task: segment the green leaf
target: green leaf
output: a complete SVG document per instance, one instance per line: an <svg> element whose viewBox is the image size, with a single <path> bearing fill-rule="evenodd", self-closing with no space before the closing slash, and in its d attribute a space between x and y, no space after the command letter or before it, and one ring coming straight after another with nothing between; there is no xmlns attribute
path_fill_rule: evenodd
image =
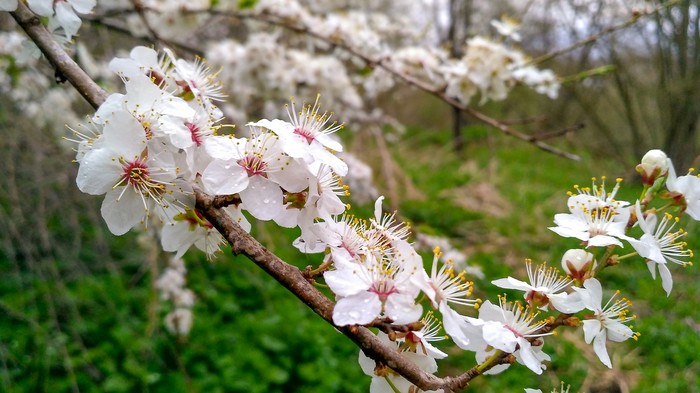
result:
<svg viewBox="0 0 700 393"><path fill-rule="evenodd" d="M257 3L257 0L239 0L239 7L241 10L250 9L254 7Z"/></svg>

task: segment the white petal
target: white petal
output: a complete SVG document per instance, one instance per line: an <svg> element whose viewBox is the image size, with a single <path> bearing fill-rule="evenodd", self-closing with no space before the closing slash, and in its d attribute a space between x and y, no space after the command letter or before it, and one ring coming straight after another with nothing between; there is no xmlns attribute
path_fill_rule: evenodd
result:
<svg viewBox="0 0 700 393"><path fill-rule="evenodd" d="M383 377L373 377L370 386L370 393L395 393L395 391L388 383ZM396 388L399 392L408 392L412 384L404 378L399 376L389 376L389 377Z"/></svg>
<svg viewBox="0 0 700 393"><path fill-rule="evenodd" d="M121 166L117 160L117 154L111 150L102 148L103 149L93 149L86 153L82 158L76 179L77 186L83 192L92 195L101 195L111 190L121 177L122 171Z"/></svg>
<svg viewBox="0 0 700 393"><path fill-rule="evenodd" d="M514 353L517 342L515 334L504 326L499 322L487 322L483 327L483 338L489 345L508 353Z"/></svg>
<svg viewBox="0 0 700 393"><path fill-rule="evenodd" d="M238 193L245 189L249 184L249 178L247 172L233 160L214 160L207 166L202 175L202 181L206 191L215 195L228 195Z"/></svg>
<svg viewBox="0 0 700 393"><path fill-rule="evenodd" d="M96 0L69 0L69 1L72 6L78 13L85 14L90 13L95 6L96 4Z"/></svg>
<svg viewBox="0 0 700 393"><path fill-rule="evenodd" d="M260 220L270 220L279 215L284 208L283 201L283 193L280 187L275 183L260 176L254 176L249 179L249 186L240 192L241 199L244 207L251 215Z"/></svg>
<svg viewBox="0 0 700 393"><path fill-rule="evenodd" d="M376 294L365 291L355 295L339 299L336 304L333 311L333 321L336 326L344 326L354 324L366 324L372 322L381 312L381 302Z"/></svg>
<svg viewBox="0 0 700 393"><path fill-rule="evenodd" d="M611 322L606 323L607 334L607 338L612 341L617 342L621 342L633 337L634 331L630 328L624 324L619 322L609 321Z"/></svg>
<svg viewBox="0 0 700 393"><path fill-rule="evenodd" d="M486 321L498 321L503 322L503 317L504 313L508 314L508 313L512 314L513 313L504 311L501 307L494 304L487 300L479 307L479 319Z"/></svg>
<svg viewBox="0 0 700 393"><path fill-rule="evenodd" d="M540 375L543 371L542 366L539 360L533 355L531 346L530 342L524 338L520 338L517 340L520 347L519 352L521 363L537 374Z"/></svg>
<svg viewBox="0 0 700 393"><path fill-rule="evenodd" d="M55 3L56 21L63 27L65 32L68 37L72 37L77 33L81 25L81 19L76 15L71 6L66 2L60 1Z"/></svg>
<svg viewBox="0 0 700 393"><path fill-rule="evenodd" d="M54 0L27 0L28 5L31 10L35 13L41 16L52 16L54 13L53 6Z"/></svg>
<svg viewBox="0 0 700 393"><path fill-rule="evenodd" d="M176 257L177 258L181 257L196 240L196 231L189 231L189 225L186 223L181 222L174 224L164 224L161 234L161 244L164 250L170 252L177 252Z"/></svg>
<svg viewBox="0 0 700 393"><path fill-rule="evenodd" d="M593 341L594 338L604 333L601 325L599 320L593 319L591 320L584 320L583 323L584 338L586 343L589 344Z"/></svg>
<svg viewBox="0 0 700 393"><path fill-rule="evenodd" d="M295 208L287 208L281 210L280 214L273 218L273 221L278 225L285 228L294 228L300 226L299 223L300 210ZM303 227L302 230L303 233Z"/></svg>
<svg viewBox="0 0 700 393"><path fill-rule="evenodd" d="M246 140L241 138L236 138L225 136L215 136L208 138L204 141L204 145L207 152L210 155L214 158L223 160L238 159L242 158L241 154L238 147L239 146L245 147Z"/></svg>
<svg viewBox="0 0 700 393"><path fill-rule="evenodd" d="M142 196L132 189L124 190L122 186L107 193L101 207L101 214L111 232L115 235L121 235L127 232L144 219L146 212L143 201Z"/></svg>
<svg viewBox="0 0 700 393"><path fill-rule="evenodd" d="M501 288L508 289L512 289L526 291L535 290L536 288L529 284L525 282L516 279L509 276L509 277L492 281L492 284Z"/></svg>
<svg viewBox="0 0 700 393"><path fill-rule="evenodd" d="M612 236L604 235L596 235L589 239L588 242L587 247L605 247L611 245L617 245L621 247L624 247L621 241L616 238Z"/></svg>
<svg viewBox="0 0 700 393"><path fill-rule="evenodd" d="M671 273L666 264L658 264L659 272L661 277L663 290L665 290L668 297L672 290L673 285L673 281Z"/></svg>
<svg viewBox="0 0 700 393"><path fill-rule="evenodd" d="M320 134L315 137L316 142L317 141L326 148L336 152L342 152L343 148L342 144L329 135L325 134Z"/></svg>
<svg viewBox="0 0 700 393"><path fill-rule="evenodd" d="M249 233L251 229L251 224L247 219L242 213L240 207L233 206L229 206L224 209L235 222L244 230Z"/></svg>
<svg viewBox="0 0 700 393"><path fill-rule="evenodd" d="M605 364L608 368L612 368L611 362L606 348L606 336L604 332L595 337L593 344L594 351L604 365Z"/></svg>
<svg viewBox="0 0 700 393"><path fill-rule="evenodd" d="M268 178L278 184L287 191L293 193L301 192L309 187L309 180L310 174L308 170L297 161L287 157L280 157L280 164L284 165L282 170L268 173Z"/></svg>
<svg viewBox="0 0 700 393"><path fill-rule="evenodd" d="M128 113L124 111L119 111L114 113L104 128L105 145L121 155L128 160L132 160L136 158L140 157L147 144L146 134L141 124Z"/></svg>
<svg viewBox="0 0 700 393"><path fill-rule="evenodd" d="M475 357L478 363L483 363L487 359L491 357L495 353L496 349L492 348L488 351L481 349L476 351ZM484 372L485 375L496 375L501 373L510 367L510 363L505 363L507 364L502 364L491 367L488 371Z"/></svg>
<svg viewBox="0 0 700 393"><path fill-rule="evenodd" d="M650 253L650 245L646 242L640 239L640 240L635 239L630 237L625 237L625 238L640 256L646 258Z"/></svg>
<svg viewBox="0 0 700 393"><path fill-rule="evenodd" d="M124 104L125 95L118 93L113 93L107 97L104 103L102 103L98 109L93 117L93 121L97 124L103 124L107 120L111 119L114 113L126 110Z"/></svg>
<svg viewBox="0 0 700 393"><path fill-rule="evenodd" d="M17 0L3 0L1 1L0 2L0 11L7 11L12 12L16 10L18 5L18 4Z"/></svg>
<svg viewBox="0 0 700 393"><path fill-rule="evenodd" d="M426 372L431 374L437 372L438 368L435 359L428 356L426 356L421 353L406 352L402 354L422 370Z"/></svg>
<svg viewBox="0 0 700 393"><path fill-rule="evenodd" d="M656 275L656 262L649 260L646 262L648 269L649 270L652 277L655 281Z"/></svg>
<svg viewBox="0 0 700 393"><path fill-rule="evenodd" d="M423 347L426 355L434 359L442 359L447 357L448 355L444 352L440 350L429 342L421 338L421 344Z"/></svg>
<svg viewBox="0 0 700 393"><path fill-rule="evenodd" d="M577 291L569 294L565 293L560 293L547 296L553 308L563 313L572 314L582 310L585 307L580 295Z"/></svg>
<svg viewBox="0 0 700 393"><path fill-rule="evenodd" d="M335 270L325 272L323 276L327 284L333 292L335 294L340 297L345 297L354 295L363 291L367 291L372 286L359 275L362 268L359 265L356 272L349 269Z"/></svg>
<svg viewBox="0 0 700 393"><path fill-rule="evenodd" d="M340 176L345 176L348 171L348 166L344 161L321 145L313 143L309 147L310 151L313 156L320 164L324 164L330 167L334 172Z"/></svg>
<svg viewBox="0 0 700 393"><path fill-rule="evenodd" d="M376 362L372 359L366 356L361 349L358 356L358 362L362 370L366 375L375 377L374 370L376 366Z"/></svg>
<svg viewBox="0 0 700 393"><path fill-rule="evenodd" d="M589 301L584 300L586 307L593 311L596 311L600 309L602 304L602 287L599 281L595 278L591 278L586 280L583 284L584 288L586 288L589 295Z"/></svg>
<svg viewBox="0 0 700 393"><path fill-rule="evenodd" d="M457 346L466 350L470 349L470 338L466 332L468 326L471 326L463 317L449 307L446 302L442 301L439 309L443 316L443 326L446 332Z"/></svg>
<svg viewBox="0 0 700 393"><path fill-rule="evenodd" d="M268 129L276 134L281 137L286 137L291 135L294 131L294 127L291 123L278 119L269 120L267 119L262 119L257 122L251 122L245 125L249 126L260 127Z"/></svg>
<svg viewBox="0 0 700 393"><path fill-rule="evenodd" d="M395 293L388 297L385 303L385 315L393 320L397 324L406 324L418 321L422 314L422 306L418 304L415 304L415 297L407 294Z"/></svg>
<svg viewBox="0 0 700 393"><path fill-rule="evenodd" d="M561 226L556 227L547 227L552 231L563 237L573 237L583 241L587 241L589 239L589 235L586 231L578 229L574 229L567 227Z"/></svg>

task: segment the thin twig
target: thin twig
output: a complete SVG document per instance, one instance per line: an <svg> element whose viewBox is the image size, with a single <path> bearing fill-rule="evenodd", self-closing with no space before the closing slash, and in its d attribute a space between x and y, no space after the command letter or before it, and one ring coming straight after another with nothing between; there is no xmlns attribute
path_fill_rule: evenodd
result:
<svg viewBox="0 0 700 393"><path fill-rule="evenodd" d="M533 59L526 64L537 65L574 50L581 47L591 44L603 37L631 26L635 24L639 19L653 15L661 11L678 3L681 0L671 0L650 11L642 13L640 12L636 12L627 20L619 24L608 27L597 33L576 42L567 47L553 51Z"/></svg>

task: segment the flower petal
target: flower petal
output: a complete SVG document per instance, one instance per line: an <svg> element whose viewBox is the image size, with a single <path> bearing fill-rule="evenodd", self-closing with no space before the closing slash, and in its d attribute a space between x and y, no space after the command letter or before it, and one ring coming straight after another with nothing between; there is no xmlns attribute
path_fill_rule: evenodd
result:
<svg viewBox="0 0 700 393"><path fill-rule="evenodd" d="M604 331L602 333L596 336L593 345L594 351L604 365L605 364L608 368L612 368L611 362L606 348L606 335Z"/></svg>
<svg viewBox="0 0 700 393"><path fill-rule="evenodd" d="M354 324L367 324L373 321L381 312L382 307L381 302L376 294L365 291L352 296L342 298L337 301L333 311L333 321L336 326L344 326Z"/></svg>

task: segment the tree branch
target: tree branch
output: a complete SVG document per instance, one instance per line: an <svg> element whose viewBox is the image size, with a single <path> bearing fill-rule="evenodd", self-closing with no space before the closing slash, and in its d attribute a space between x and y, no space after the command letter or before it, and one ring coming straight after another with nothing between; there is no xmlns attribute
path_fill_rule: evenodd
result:
<svg viewBox="0 0 700 393"><path fill-rule="evenodd" d="M634 25L640 18L654 15L665 9L669 8L679 2L681 0L670 0L647 12L639 12L635 13L627 20L619 24L612 26L610 26L597 33L576 42L567 47L556 50L533 59L527 63L529 64L537 65L579 48L593 43L605 36Z"/></svg>
<svg viewBox="0 0 700 393"><path fill-rule="evenodd" d="M39 48L53 66L55 70L65 76L68 80L90 105L96 108L103 103L108 94L90 78L68 54L63 49L56 41L53 36L41 23L38 17L21 1L19 1L17 10L11 14L18 24Z"/></svg>

